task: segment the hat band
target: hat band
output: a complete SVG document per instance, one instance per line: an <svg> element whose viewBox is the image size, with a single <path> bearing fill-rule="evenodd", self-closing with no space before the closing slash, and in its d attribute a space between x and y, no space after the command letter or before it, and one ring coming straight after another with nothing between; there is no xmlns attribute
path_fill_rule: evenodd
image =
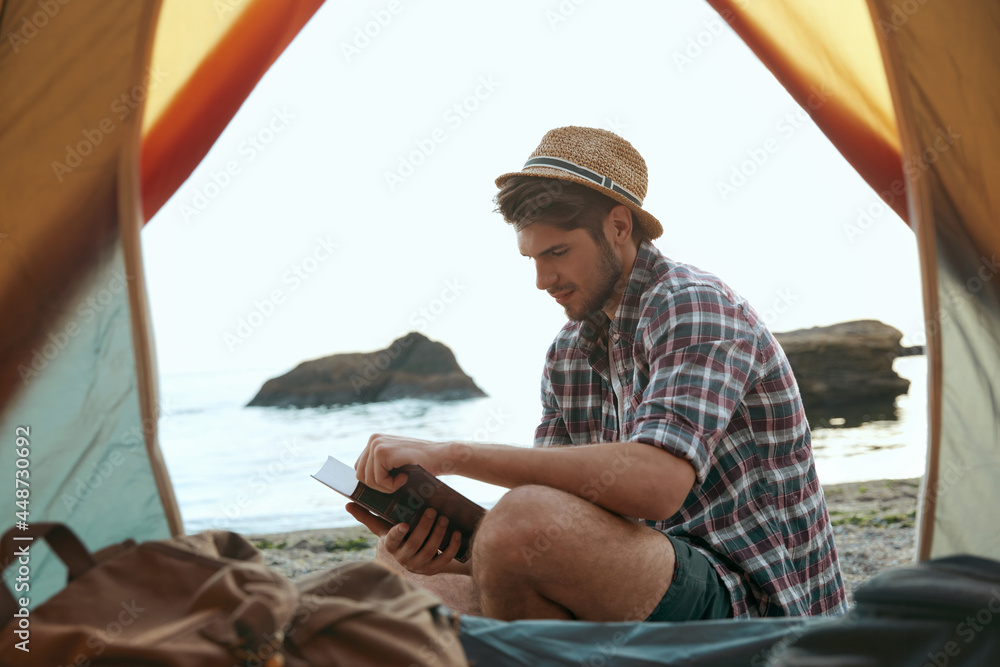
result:
<svg viewBox="0 0 1000 667"><path fill-rule="evenodd" d="M524 168L535 166L545 166L565 171L584 178L596 184L620 194L638 206L642 207L642 200L609 178L572 162L559 158L544 156L537 156L526 161Z"/></svg>

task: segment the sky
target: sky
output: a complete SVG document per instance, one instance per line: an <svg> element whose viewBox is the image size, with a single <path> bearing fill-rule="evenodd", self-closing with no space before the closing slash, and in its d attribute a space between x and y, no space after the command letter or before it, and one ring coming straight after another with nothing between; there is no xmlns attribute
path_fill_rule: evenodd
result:
<svg viewBox="0 0 1000 667"><path fill-rule="evenodd" d="M568 125L602 127L626 137L645 158L650 176L645 208L661 221L666 233L654 243L667 256L717 274L746 297L775 332L865 318L879 319L903 331L905 344L923 343L919 270L914 234L873 192L745 45L705 2L560 0L475 3L444 0L326 2L257 86L200 166L143 230L142 241L160 374L258 369L263 374L279 374L306 360L341 352L378 350L413 329L451 346L461 366L489 393L500 388L536 395L545 351L566 319L562 308L535 286L534 266L517 252L514 232L494 210L495 176L519 169L548 129Z"/></svg>

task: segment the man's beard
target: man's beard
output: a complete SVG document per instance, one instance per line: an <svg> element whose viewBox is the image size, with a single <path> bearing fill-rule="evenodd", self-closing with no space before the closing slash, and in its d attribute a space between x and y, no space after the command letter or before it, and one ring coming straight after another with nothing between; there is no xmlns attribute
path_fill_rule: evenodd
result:
<svg viewBox="0 0 1000 667"><path fill-rule="evenodd" d="M595 285L594 290L590 295L580 294L585 297L583 302L578 309L572 310L566 308L567 317L572 321L584 321L594 312L602 309L614 293L616 285L622 276L623 264L605 238L601 237L598 243L601 255L601 260L595 271Z"/></svg>

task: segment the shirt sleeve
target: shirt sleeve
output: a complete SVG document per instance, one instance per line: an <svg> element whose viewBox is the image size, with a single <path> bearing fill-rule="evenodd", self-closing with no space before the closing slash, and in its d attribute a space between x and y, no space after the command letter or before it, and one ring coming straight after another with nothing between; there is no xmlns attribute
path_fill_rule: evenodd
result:
<svg viewBox="0 0 1000 667"><path fill-rule="evenodd" d="M573 444L568 432L562 413L556 402L551 379L552 366L554 357L555 342L548 351L542 375L540 396L542 408L542 415L541 422L535 431L533 446L538 448Z"/></svg>
<svg viewBox="0 0 1000 667"><path fill-rule="evenodd" d="M703 483L712 464L714 448L724 434L737 408L756 380L755 369L756 338L740 306L734 304L725 293L711 286L696 285L672 292L656 293L648 326L642 328L642 342L647 354L649 381L637 411L631 440L653 445L690 462L695 471L698 485Z"/></svg>

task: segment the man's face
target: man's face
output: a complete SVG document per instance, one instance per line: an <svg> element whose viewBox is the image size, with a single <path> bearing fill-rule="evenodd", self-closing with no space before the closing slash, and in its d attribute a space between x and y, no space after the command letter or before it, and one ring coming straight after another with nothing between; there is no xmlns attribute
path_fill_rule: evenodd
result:
<svg viewBox="0 0 1000 667"><path fill-rule="evenodd" d="M540 222L529 225L517 233L517 244L521 254L534 259L536 268L536 286L552 295L564 308L569 320L580 321L586 319L587 315L603 308L614 293L623 271L623 263L606 239L602 236L603 243L598 244L583 228L567 231Z"/></svg>

